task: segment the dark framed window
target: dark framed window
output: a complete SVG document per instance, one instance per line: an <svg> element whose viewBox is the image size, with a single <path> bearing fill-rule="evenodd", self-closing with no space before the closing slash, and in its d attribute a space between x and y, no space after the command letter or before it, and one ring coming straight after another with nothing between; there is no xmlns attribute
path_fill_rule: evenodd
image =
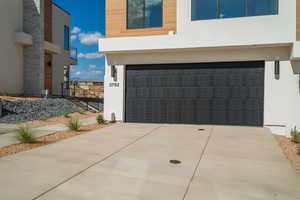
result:
<svg viewBox="0 0 300 200"><path fill-rule="evenodd" d="M70 29L66 24L64 27L64 49L68 51L70 50Z"/></svg>
<svg viewBox="0 0 300 200"><path fill-rule="evenodd" d="M219 5L220 12L219 15L220 18L227 18L242 17L246 16L246 0L220 0Z"/></svg>
<svg viewBox="0 0 300 200"><path fill-rule="evenodd" d="M192 20L203 20L212 19L225 18L244 17L251 16L270 15L274 15L278 14L278 0L192 0Z"/></svg>
<svg viewBox="0 0 300 200"><path fill-rule="evenodd" d="M247 12L248 16L252 16L267 15L273 15L278 14L278 0L248 0L248 7Z"/></svg>
<svg viewBox="0 0 300 200"><path fill-rule="evenodd" d="M163 0L127 0L127 29L145 28L158 27L162 27L163 21Z"/></svg>

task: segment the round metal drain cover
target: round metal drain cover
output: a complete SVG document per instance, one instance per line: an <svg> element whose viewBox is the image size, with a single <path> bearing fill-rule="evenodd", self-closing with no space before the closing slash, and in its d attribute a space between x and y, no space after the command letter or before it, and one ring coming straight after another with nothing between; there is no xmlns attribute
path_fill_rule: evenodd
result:
<svg viewBox="0 0 300 200"><path fill-rule="evenodd" d="M181 161L177 160L170 160L170 163L173 164L181 164Z"/></svg>

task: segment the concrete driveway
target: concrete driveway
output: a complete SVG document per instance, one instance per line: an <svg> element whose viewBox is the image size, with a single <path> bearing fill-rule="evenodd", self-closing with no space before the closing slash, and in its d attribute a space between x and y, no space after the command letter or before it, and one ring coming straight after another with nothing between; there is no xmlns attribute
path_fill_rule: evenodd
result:
<svg viewBox="0 0 300 200"><path fill-rule="evenodd" d="M256 199L267 200L272 199L285 200L300 199L300 179L296 175L268 130L261 128L214 126L138 124L120 124L99 130L50 145L12 156L0 159L0 198L7 200L29 200L33 199L46 200L96 200L191 200L208 199L217 200L249 200ZM176 165L168 163L173 159L180 160L182 164Z"/></svg>

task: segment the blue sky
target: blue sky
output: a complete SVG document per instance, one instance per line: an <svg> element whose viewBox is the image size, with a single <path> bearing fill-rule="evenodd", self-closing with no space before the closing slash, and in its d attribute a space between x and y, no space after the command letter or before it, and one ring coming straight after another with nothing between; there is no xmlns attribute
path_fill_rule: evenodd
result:
<svg viewBox="0 0 300 200"><path fill-rule="evenodd" d="M104 72L104 58L102 54L98 52L97 39L105 34L105 0L53 0L53 2L60 6L71 14L71 25L70 29L72 32L71 37L72 39L71 46L78 49L78 65L71 68L71 79L90 79L90 78L103 80Z"/></svg>

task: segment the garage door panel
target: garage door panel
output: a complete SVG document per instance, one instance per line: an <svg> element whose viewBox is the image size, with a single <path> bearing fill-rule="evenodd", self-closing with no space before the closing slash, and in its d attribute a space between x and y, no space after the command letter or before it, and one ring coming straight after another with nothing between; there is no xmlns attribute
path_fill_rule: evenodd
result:
<svg viewBox="0 0 300 200"><path fill-rule="evenodd" d="M234 86L236 87L231 87L231 98L240 98L244 99L248 97L249 97L248 87L242 87L244 86L238 87Z"/></svg>
<svg viewBox="0 0 300 200"><path fill-rule="evenodd" d="M137 76L136 78L135 76L134 87L140 88L141 87L146 87L146 77L144 76Z"/></svg>
<svg viewBox="0 0 300 200"><path fill-rule="evenodd" d="M257 111L253 111L251 112L246 112L245 117L245 124L251 126L257 126L258 123L261 127L262 126L261 121L261 112Z"/></svg>
<svg viewBox="0 0 300 200"><path fill-rule="evenodd" d="M248 94L249 94L248 97L253 98L257 98L255 97L260 96L264 95L264 88L262 87L249 87Z"/></svg>
<svg viewBox="0 0 300 200"><path fill-rule="evenodd" d="M160 103L160 110L157 112L160 112L160 117L159 122L162 123L163 123L167 121L167 109L168 101L166 100L161 100Z"/></svg>
<svg viewBox="0 0 300 200"><path fill-rule="evenodd" d="M250 98L246 100L245 101L245 110L249 111L252 110L263 110L264 102L262 100L254 98Z"/></svg>
<svg viewBox="0 0 300 200"><path fill-rule="evenodd" d="M208 98L201 98L203 99L199 99L195 100L195 123L198 124L209 124L211 121L211 100Z"/></svg>
<svg viewBox="0 0 300 200"><path fill-rule="evenodd" d="M227 124L229 125L244 124L245 118L244 120L245 116L244 118L244 112L240 110L230 110L232 111L228 111L228 120Z"/></svg>
<svg viewBox="0 0 300 200"><path fill-rule="evenodd" d="M130 87L126 89L128 90L126 92L128 97L129 95L131 97L130 101L131 101L135 98L137 98L136 89L137 88Z"/></svg>
<svg viewBox="0 0 300 200"><path fill-rule="evenodd" d="M139 98L147 98L151 97L150 92L151 92L150 89L146 88L137 88L136 91L136 97Z"/></svg>
<svg viewBox="0 0 300 200"><path fill-rule="evenodd" d="M239 63L213 63L162 65L151 65L127 66L126 79L126 122L171 123L209 124L232 125L240 125L263 126L264 92L264 62L241 62Z"/></svg>
<svg viewBox="0 0 300 200"><path fill-rule="evenodd" d="M136 103L135 107L136 105L136 114L137 112L136 116L137 115L136 117L142 121L145 121L146 117L146 104L144 103L147 103L143 100L139 100L134 103Z"/></svg>
<svg viewBox="0 0 300 200"><path fill-rule="evenodd" d="M161 107L161 103L160 103L161 101L157 99L153 99L151 104L152 106L152 118L151 122L154 123L160 123L160 115Z"/></svg>
<svg viewBox="0 0 300 200"><path fill-rule="evenodd" d="M152 82L151 86L154 87L160 87L162 85L161 81L161 77L157 75L158 76L154 76L152 73L151 76L151 84Z"/></svg>
<svg viewBox="0 0 300 200"><path fill-rule="evenodd" d="M245 83L244 81L245 86L261 86L263 84L263 80L264 80L261 74L259 73L250 72L249 74L246 74L245 79Z"/></svg>
<svg viewBox="0 0 300 200"><path fill-rule="evenodd" d="M181 107L182 119L181 118L182 123L192 123L190 122L194 123L195 121L195 102L193 100L189 99L187 100L182 100L182 104L183 106Z"/></svg>
<svg viewBox="0 0 300 200"><path fill-rule="evenodd" d="M231 88L229 87L225 87L221 86L223 87L219 86L221 87L215 87L214 90L214 98L229 98L231 94Z"/></svg>
<svg viewBox="0 0 300 200"><path fill-rule="evenodd" d="M194 87L196 82L197 81L196 76L195 74L188 75L184 74L186 75L183 75L183 81L182 86L185 87Z"/></svg>
<svg viewBox="0 0 300 200"><path fill-rule="evenodd" d="M242 87L244 82L244 76L240 75L242 74L240 73L234 72L236 73L231 73L233 74L229 75L229 86L232 87L239 86L237 87Z"/></svg>
<svg viewBox="0 0 300 200"><path fill-rule="evenodd" d="M162 88L156 87L152 87L151 89L150 87L150 92L151 90L150 94L152 98L161 98L159 99L163 98L163 94L164 96Z"/></svg>
<svg viewBox="0 0 300 200"><path fill-rule="evenodd" d="M196 79L196 86L199 87L210 87L211 85L212 78L210 74L201 74L197 76Z"/></svg>
<svg viewBox="0 0 300 200"><path fill-rule="evenodd" d="M213 86L215 86L215 87L227 85L228 81L228 79L226 75L227 74L216 74L215 76L214 74L213 81Z"/></svg>
<svg viewBox="0 0 300 200"><path fill-rule="evenodd" d="M209 111L205 111L207 110L201 111L202 110L198 111L195 115L196 115L195 118L195 124L211 124L211 112Z"/></svg>
<svg viewBox="0 0 300 200"><path fill-rule="evenodd" d="M226 110L227 108L227 99L223 98L214 98L216 99L212 99L211 110Z"/></svg>
<svg viewBox="0 0 300 200"><path fill-rule="evenodd" d="M235 111L245 110L244 109L244 102L243 100L239 98L234 98L236 99L232 99L228 101L228 110Z"/></svg>
<svg viewBox="0 0 300 200"><path fill-rule="evenodd" d="M212 113L212 117L211 122L212 124L221 125L228 124L227 118L227 114L226 110L213 110Z"/></svg>
<svg viewBox="0 0 300 200"><path fill-rule="evenodd" d="M182 105L181 100L177 100L171 99L170 100L167 106L167 121L170 123L180 123L181 121L181 113L177 111L179 110L183 110L181 108Z"/></svg>
<svg viewBox="0 0 300 200"><path fill-rule="evenodd" d="M196 88L196 95L197 93L196 97L199 98L213 98L214 96L214 88L212 87L198 87L200 88Z"/></svg>
<svg viewBox="0 0 300 200"><path fill-rule="evenodd" d="M187 87L185 88L184 89L184 98L196 98L197 96L197 88L193 87Z"/></svg>

